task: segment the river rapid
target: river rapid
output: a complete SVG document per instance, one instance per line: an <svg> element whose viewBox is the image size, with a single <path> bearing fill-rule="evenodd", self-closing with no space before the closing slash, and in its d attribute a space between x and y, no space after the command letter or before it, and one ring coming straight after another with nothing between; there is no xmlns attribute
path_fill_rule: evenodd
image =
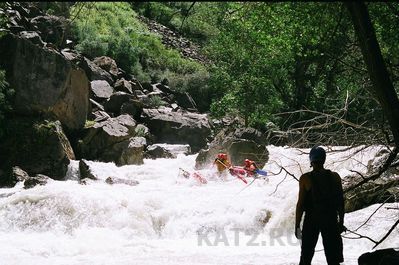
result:
<svg viewBox="0 0 399 265"><path fill-rule="evenodd" d="M177 159L144 159L144 165L118 167L111 163L88 161L89 166L100 181L89 181L86 186L78 183L78 161L71 161L66 181L53 181L44 186L39 186L26 190L20 182L13 188L0 189L0 265L29 264L46 265L135 264L168 265L239 264L244 265L267 264L298 264L301 244L294 236L294 217L299 183L291 176L286 174L285 169L297 177L310 170L307 153L310 149L296 149L285 147L267 146L271 156L264 168L270 175L264 179L258 179L248 186L238 179L228 175L223 181L215 177L215 169L211 166L198 172L209 180L204 186L193 179L185 179L179 172L179 167L194 173L195 155L178 154ZM367 164L380 147L371 147L355 154L351 151L327 153L326 168L336 171L343 177L353 170L365 172ZM364 225L357 232L375 239L380 239L399 217L399 211L391 208L398 208L399 204L386 204ZM358 255L372 250L373 243L365 239L344 239L344 249L345 265L357 264ZM362 225L379 204L345 215L345 224L351 231ZM120 184L108 185L104 180L109 176L140 181L137 187ZM377 248L399 247L398 228ZM320 237L312 264L326 264ZM354 238L353 234L345 235Z"/></svg>

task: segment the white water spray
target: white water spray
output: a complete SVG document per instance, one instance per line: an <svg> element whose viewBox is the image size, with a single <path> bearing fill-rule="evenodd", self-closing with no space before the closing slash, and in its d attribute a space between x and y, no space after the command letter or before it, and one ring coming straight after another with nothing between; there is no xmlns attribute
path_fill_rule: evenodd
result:
<svg viewBox="0 0 399 265"><path fill-rule="evenodd" d="M145 160L144 165L118 167L113 164L89 161L89 165L100 180L83 185L78 184L78 161L72 161L66 182L55 181L25 191L20 183L12 189L0 189L0 250L1 264L78 264L217 264L298 264L300 247L293 234L294 213L298 190L298 182L283 171L274 176L270 174L280 172L282 166L297 177L310 169L307 155L291 148L268 146L270 158L264 169L270 173L268 180L257 180L243 191L245 183L230 176L225 182L214 178L213 169L199 171L209 179L208 184L200 185L196 180L179 177L179 167L194 172L195 155L178 154L177 159ZM348 174L350 169L364 172L368 160L380 149L374 146L347 159L348 153L328 154L326 167L339 172L342 177ZM358 232L377 239L382 236L398 217L399 212L383 208L365 225ZM344 239L345 264L357 264L357 258L362 252L370 251L373 244L366 240L350 240ZM346 215L346 226L353 229L361 225L379 205L375 205ZM109 176L140 181L137 187L120 184L109 185L104 181ZM398 233L396 230L380 247L395 247L399 245ZM313 264L325 264L324 252L320 251L315 254ZM317 249L323 249L320 239ZM389 207L398 207L395 203Z"/></svg>

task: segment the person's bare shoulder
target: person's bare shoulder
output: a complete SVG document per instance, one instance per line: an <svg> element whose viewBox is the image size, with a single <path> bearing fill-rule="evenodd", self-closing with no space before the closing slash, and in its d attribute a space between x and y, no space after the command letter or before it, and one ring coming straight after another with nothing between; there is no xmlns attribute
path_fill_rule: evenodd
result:
<svg viewBox="0 0 399 265"><path fill-rule="evenodd" d="M310 172L309 172L307 173L306 173L302 175L301 176L299 180L300 187L301 186L302 186L306 188L306 190L309 190L310 188L311 183L310 178Z"/></svg>

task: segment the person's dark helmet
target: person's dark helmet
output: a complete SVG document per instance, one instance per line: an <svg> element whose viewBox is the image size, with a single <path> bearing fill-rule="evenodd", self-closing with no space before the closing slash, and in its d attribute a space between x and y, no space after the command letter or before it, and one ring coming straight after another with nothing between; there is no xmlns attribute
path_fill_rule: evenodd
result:
<svg viewBox="0 0 399 265"><path fill-rule="evenodd" d="M316 146L310 150L309 156L310 162L319 162L324 163L326 159L326 154L325 150L322 147Z"/></svg>

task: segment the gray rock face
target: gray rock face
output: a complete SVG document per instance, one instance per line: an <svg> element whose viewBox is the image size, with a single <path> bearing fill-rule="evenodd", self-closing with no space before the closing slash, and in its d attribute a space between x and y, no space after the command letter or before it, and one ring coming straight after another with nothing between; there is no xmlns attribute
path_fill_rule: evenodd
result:
<svg viewBox="0 0 399 265"><path fill-rule="evenodd" d="M172 112L172 108L162 108L158 109L144 109L142 116L148 127L154 136L157 143L184 144L189 144L193 152L196 152L207 145L207 137L209 137L211 133L210 127L207 116L204 114L199 114L187 112Z"/></svg>
<svg viewBox="0 0 399 265"><path fill-rule="evenodd" d="M124 78L117 80L114 85L115 90L118 91L124 92L129 94L133 94L133 91L132 86L130 82L125 80Z"/></svg>
<svg viewBox="0 0 399 265"><path fill-rule="evenodd" d="M129 115L124 114L95 124L91 127L87 129L86 134L82 141L79 143L78 148L81 156L87 159L94 160L98 160L106 162L113 162L119 166L129 164L143 164L143 152L146 145L146 141L144 137L134 137L136 134L136 123L133 118Z"/></svg>
<svg viewBox="0 0 399 265"><path fill-rule="evenodd" d="M166 149L160 146L155 144L147 147L146 156L148 158L154 159L161 158L176 158L176 156L171 153Z"/></svg>
<svg viewBox="0 0 399 265"><path fill-rule="evenodd" d="M19 34L18 34L21 38L29 40L34 44L39 45L41 47L43 47L45 44L38 33L34 31L21 31L23 32L19 32Z"/></svg>
<svg viewBox="0 0 399 265"><path fill-rule="evenodd" d="M131 99L128 101L123 103L120 108L120 113L123 114L128 114L132 116L137 120L139 120L143 110L143 104L141 101L133 99Z"/></svg>
<svg viewBox="0 0 399 265"><path fill-rule="evenodd" d="M12 34L9 34L0 39L0 57L5 59L2 62L7 72L7 78L11 86L15 91L15 110L18 114L27 115L36 115L42 113L47 113L55 115L61 122L65 126L70 129L79 129L83 127L86 120L89 101L89 84L86 76L83 71L73 65L62 55L58 52L37 46L28 40Z"/></svg>
<svg viewBox="0 0 399 265"><path fill-rule="evenodd" d="M114 91L107 81L101 80L94 80L96 81L91 81L90 84L92 93L95 99L99 101L102 101L106 100L110 98Z"/></svg>
<svg viewBox="0 0 399 265"><path fill-rule="evenodd" d="M115 92L115 93L110 96L110 97L104 105L105 110L108 112L115 113L113 114L119 115L121 111L121 106L125 103L129 101L134 99L135 98L131 95L124 92Z"/></svg>
<svg viewBox="0 0 399 265"><path fill-rule="evenodd" d="M13 119L8 125L13 131L5 136L7 141L0 143L0 150L10 150L6 152L0 152L0 160L5 168L10 168L17 165L24 169L31 175L40 174L44 174L59 181L65 177L70 160L75 159L75 155L67 138L63 132L60 121L50 122L38 122L32 121L27 118L20 119Z"/></svg>
<svg viewBox="0 0 399 265"><path fill-rule="evenodd" d="M130 165L140 165L144 163L143 159L144 157L144 150L147 144L145 137L133 137L128 140L115 145L110 154L115 153L112 156L118 157L117 161L115 162L117 166Z"/></svg>
<svg viewBox="0 0 399 265"><path fill-rule="evenodd" d="M106 71L99 67L88 59L86 58L84 58L84 59L81 66L86 73L90 81L97 80L104 80L108 82L109 84L113 84L115 82L114 81L111 75Z"/></svg>
<svg viewBox="0 0 399 265"><path fill-rule="evenodd" d="M96 122L101 122L106 120L110 118L111 118L110 115L103 111L96 111L92 113L91 118L93 120Z"/></svg>
<svg viewBox="0 0 399 265"><path fill-rule="evenodd" d="M97 57L93 59L93 63L94 63L99 67L108 72L115 78L117 78L118 74L118 68L116 62L112 58L105 56L100 56L102 57Z"/></svg>
<svg viewBox="0 0 399 265"><path fill-rule="evenodd" d="M34 18L30 21L32 25L37 27L37 28L41 33L42 37L45 42L50 42L59 46L65 43L65 41L68 36L68 26L67 28L68 23L66 19L62 17L53 16L49 15L43 16L38 16Z"/></svg>
<svg viewBox="0 0 399 265"><path fill-rule="evenodd" d="M228 153L233 165L243 165L246 158L255 161L258 167L262 168L265 165L269 158L269 153L262 138L259 137L260 133L254 129L250 128L238 129L234 130L230 129L226 129L221 131L210 144L208 149L201 150L196 159L196 168L199 169L203 168L213 162L219 152ZM244 138L237 138L242 137Z"/></svg>

